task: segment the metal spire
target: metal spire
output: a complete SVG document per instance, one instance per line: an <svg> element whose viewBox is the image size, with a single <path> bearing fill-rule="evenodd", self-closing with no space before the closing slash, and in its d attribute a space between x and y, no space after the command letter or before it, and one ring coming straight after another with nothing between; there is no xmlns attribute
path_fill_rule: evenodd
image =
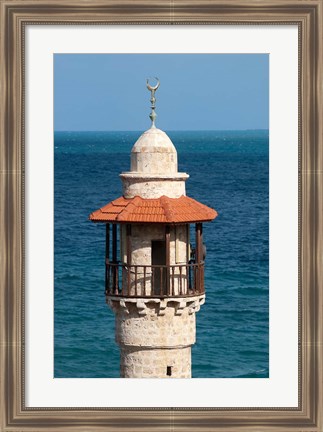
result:
<svg viewBox="0 0 323 432"><path fill-rule="evenodd" d="M151 86L149 83L149 78L147 78L146 82L147 88L151 93L151 100L150 98L151 106L151 110L152 110L149 116L152 122L151 127L154 128L155 128L155 120L157 116L157 115L155 112L155 104L156 100L155 95L156 90L159 88L160 83L158 78L156 77L154 77L157 82L158 83L154 86Z"/></svg>

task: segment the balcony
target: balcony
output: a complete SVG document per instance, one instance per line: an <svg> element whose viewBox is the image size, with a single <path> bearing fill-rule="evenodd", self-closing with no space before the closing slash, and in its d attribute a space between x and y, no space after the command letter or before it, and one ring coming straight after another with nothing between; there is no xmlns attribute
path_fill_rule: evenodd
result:
<svg viewBox="0 0 323 432"><path fill-rule="evenodd" d="M107 259L106 264L105 292L107 296L156 298L177 297L186 297L204 294L204 262L175 265L133 265L129 266L126 264L118 262L109 262Z"/></svg>

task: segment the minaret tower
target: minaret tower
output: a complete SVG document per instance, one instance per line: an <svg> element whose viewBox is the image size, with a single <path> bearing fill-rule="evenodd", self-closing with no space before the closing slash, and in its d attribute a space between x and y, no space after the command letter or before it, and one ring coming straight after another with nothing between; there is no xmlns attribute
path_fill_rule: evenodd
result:
<svg viewBox="0 0 323 432"><path fill-rule="evenodd" d="M179 173L177 169L177 152L170 138L162 131L155 126L155 93L159 86L158 78L155 86L151 86L147 79L147 87L151 94L151 127L138 138L131 151L131 167L129 172L125 172L120 175L123 185L123 196L114 200L90 215L90 221L106 224L106 256L105 289L106 299L115 314L116 341L120 347L120 376L126 378L191 378L191 347L195 342L196 326L195 315L205 301L204 278L204 248L202 236L202 223L213 220L217 215L216 211L186 196L185 189L185 182L189 176L185 173ZM190 240L190 224L195 224L195 233Z"/></svg>

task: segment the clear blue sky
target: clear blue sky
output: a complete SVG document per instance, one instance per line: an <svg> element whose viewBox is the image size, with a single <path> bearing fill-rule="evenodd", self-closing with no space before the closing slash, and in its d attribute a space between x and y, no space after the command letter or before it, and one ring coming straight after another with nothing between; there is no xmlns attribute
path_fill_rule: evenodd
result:
<svg viewBox="0 0 323 432"><path fill-rule="evenodd" d="M268 129L269 123L269 55L265 54L54 54L54 125L56 131L74 131L145 130L150 127L150 93L146 88L146 77L157 76L160 81L160 87L156 93L156 127L165 130L225 130Z"/></svg>

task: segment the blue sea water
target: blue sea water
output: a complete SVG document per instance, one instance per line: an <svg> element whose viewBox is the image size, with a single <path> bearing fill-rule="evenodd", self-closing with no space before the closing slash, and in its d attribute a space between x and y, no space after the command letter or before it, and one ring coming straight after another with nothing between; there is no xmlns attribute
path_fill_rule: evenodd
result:
<svg viewBox="0 0 323 432"><path fill-rule="evenodd" d="M186 184L187 195L217 210L219 215L213 222L204 224L204 239L207 249L205 277L206 301L197 315L197 341L192 350L192 378L263 378L269 376L269 147L268 130L255 131L218 131L168 132L178 152L179 171L189 173L190 177ZM88 221L89 214L122 194L120 172L129 170L131 148L142 132L55 132L54 222L55 270L54 295L54 376L68 378L82 377L91 378L119 377L119 351L114 339L114 315L105 303L104 287L105 226Z"/></svg>

